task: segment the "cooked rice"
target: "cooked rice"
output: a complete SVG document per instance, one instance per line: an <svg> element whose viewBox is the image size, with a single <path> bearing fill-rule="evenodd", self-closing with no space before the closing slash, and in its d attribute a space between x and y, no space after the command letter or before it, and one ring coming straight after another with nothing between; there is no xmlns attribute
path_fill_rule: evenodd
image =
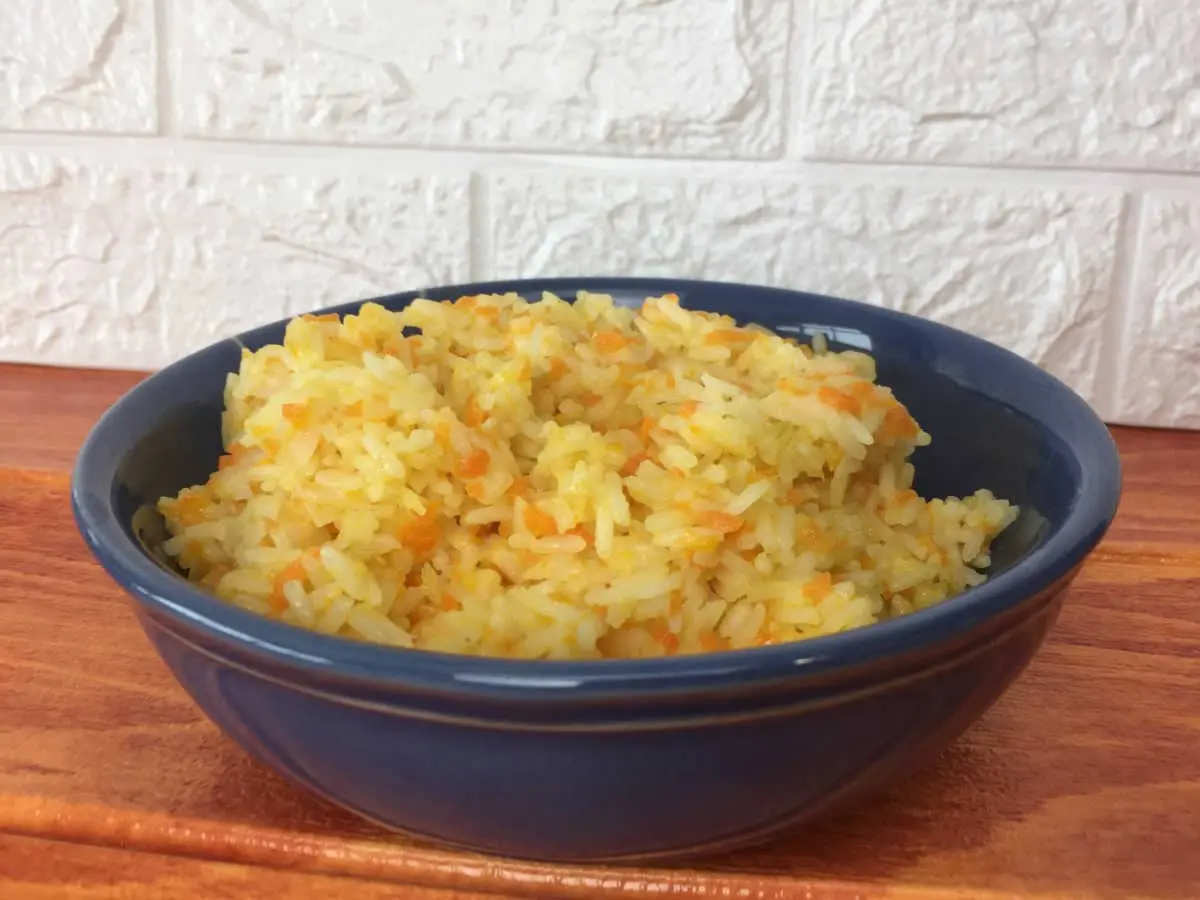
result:
<svg viewBox="0 0 1200 900"><path fill-rule="evenodd" d="M524 658L644 657L750 647L835 633L935 604L983 581L990 540L1016 518L1017 508L982 489L969 498L924 501L913 490L912 450L930 440L888 388L875 384L874 360L859 352L830 353L718 315L684 310L673 295L646 299L639 312L614 305L608 296L581 293L573 305L549 294L532 304L515 295L463 297L453 304L419 300L397 314L367 303L356 316L304 316L289 323L283 344L244 353L239 373L228 378L223 430L226 453L208 482L159 501L171 536L164 548L190 578L233 604L304 628L402 647Z"/></svg>

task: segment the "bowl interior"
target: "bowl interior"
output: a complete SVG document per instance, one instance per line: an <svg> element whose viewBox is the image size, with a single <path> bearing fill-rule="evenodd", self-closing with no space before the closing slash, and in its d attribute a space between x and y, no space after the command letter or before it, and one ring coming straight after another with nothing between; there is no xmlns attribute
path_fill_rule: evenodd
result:
<svg viewBox="0 0 1200 900"><path fill-rule="evenodd" d="M673 288L687 307L727 313L745 323L754 322L802 339L823 333L832 348L862 350L876 358L879 382L891 387L934 441L914 455L918 491L926 498L967 495L983 487L1021 506L1021 518L994 543L991 576L1000 573L1041 544L1068 516L1081 487L1080 463L1065 440L1039 423L1025 406L1044 400L1045 383L1024 384L1037 371L1001 350L974 340L965 354L956 342L965 337L945 329L931 332L928 324L868 307L816 296L726 285L651 282L562 280L522 286L522 293L535 300L545 288L572 299L578 287L610 293L622 304L638 306L647 294ZM207 479L221 454L220 425L222 394L227 375L238 367L242 346L252 350L283 339L284 323L274 323L189 357L137 389L145 394L120 417L128 447L114 462L110 499L128 537L136 539L146 554L165 564L156 549L163 536L161 522L151 509L158 498ZM380 301L392 308L402 308L415 294L401 294ZM437 300L459 295L459 288L422 293ZM347 304L336 311L353 311L359 304Z"/></svg>

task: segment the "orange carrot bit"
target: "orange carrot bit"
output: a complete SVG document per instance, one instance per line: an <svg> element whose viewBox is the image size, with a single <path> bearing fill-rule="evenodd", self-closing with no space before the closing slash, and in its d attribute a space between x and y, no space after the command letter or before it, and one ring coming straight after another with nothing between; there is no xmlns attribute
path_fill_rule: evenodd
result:
<svg viewBox="0 0 1200 900"><path fill-rule="evenodd" d="M839 390L826 386L821 386L817 392L818 399L823 403L837 410L858 416L861 412L861 404L857 399Z"/></svg>
<svg viewBox="0 0 1200 900"><path fill-rule="evenodd" d="M454 306L460 308L469 310L474 308L478 303L478 297L473 295L467 295L459 298L455 301Z"/></svg>
<svg viewBox="0 0 1200 900"><path fill-rule="evenodd" d="M631 343L631 339L617 330L598 331L593 337L593 342L600 353L613 353L622 349Z"/></svg>
<svg viewBox="0 0 1200 900"><path fill-rule="evenodd" d="M510 522L504 521L499 524L497 532L500 537L506 539L512 535L512 527Z"/></svg>
<svg viewBox="0 0 1200 900"><path fill-rule="evenodd" d="M465 488L465 492L471 497L476 500L482 500L486 493L486 485L480 481L469 481Z"/></svg>
<svg viewBox="0 0 1200 900"><path fill-rule="evenodd" d="M339 314L333 313L319 315L308 314L301 316L302 320L310 322L320 323L327 322L340 322Z"/></svg>
<svg viewBox="0 0 1200 900"><path fill-rule="evenodd" d="M236 458L231 454L225 454L218 458L218 471L224 470L236 464Z"/></svg>
<svg viewBox="0 0 1200 900"><path fill-rule="evenodd" d="M703 527L710 528L723 534L730 534L735 533L744 527L745 521L742 517L720 511L702 511L698 517L698 524Z"/></svg>
<svg viewBox="0 0 1200 900"><path fill-rule="evenodd" d="M353 403L349 404L344 407L343 412L346 416L361 417L364 415L364 405L362 400L358 400Z"/></svg>
<svg viewBox="0 0 1200 900"><path fill-rule="evenodd" d="M638 427L638 434L643 443L648 443L651 437L652 432L656 425L655 421L649 417L645 417L641 421Z"/></svg>
<svg viewBox="0 0 1200 900"><path fill-rule="evenodd" d="M465 478L475 478L486 474L490 465L490 454L484 448L477 448L464 457L460 458L456 467L457 474Z"/></svg>
<svg viewBox="0 0 1200 900"><path fill-rule="evenodd" d="M303 566L301 557L288 564L273 580L274 592L281 594L281 596L284 585L291 581L302 581L306 576L306 572Z"/></svg>
<svg viewBox="0 0 1200 900"><path fill-rule="evenodd" d="M586 408L592 407L600 403L603 398L599 395L592 392L587 392L579 397L579 402Z"/></svg>
<svg viewBox="0 0 1200 900"><path fill-rule="evenodd" d="M754 340L754 334L736 329L724 329L711 332L705 337L705 344L716 346L726 346L730 345L750 342Z"/></svg>
<svg viewBox="0 0 1200 900"><path fill-rule="evenodd" d="M513 478L512 484L509 487L507 493L515 497L528 497L532 488L529 477L523 475L519 475Z"/></svg>
<svg viewBox="0 0 1200 900"><path fill-rule="evenodd" d="M739 554L744 560L753 563L761 551L757 548L751 548L740 551Z"/></svg>
<svg viewBox="0 0 1200 900"><path fill-rule="evenodd" d="M688 418L695 414L698 408L698 403L693 400L688 400L682 404L679 410L679 414L681 417Z"/></svg>
<svg viewBox="0 0 1200 900"><path fill-rule="evenodd" d="M420 557L426 557L434 551L442 539L442 531L434 510L430 509L426 513L403 524L397 529L396 536L398 541Z"/></svg>
<svg viewBox="0 0 1200 900"><path fill-rule="evenodd" d="M880 432L881 436L888 438L912 439L918 435L918 428L915 421L902 405L898 403L887 410Z"/></svg>
<svg viewBox="0 0 1200 900"><path fill-rule="evenodd" d="M589 546L594 545L594 538L590 529L583 525L578 525L565 532L565 534L578 536L584 539L585 543Z"/></svg>
<svg viewBox="0 0 1200 900"><path fill-rule="evenodd" d="M629 457L620 470L620 474L624 477L628 477L636 474L642 463L650 458L648 454L644 453L636 453Z"/></svg>
<svg viewBox="0 0 1200 900"><path fill-rule="evenodd" d="M441 605L444 610L451 611L461 610L462 606L460 602L449 592L445 592L442 596L441 601Z"/></svg>
<svg viewBox="0 0 1200 900"><path fill-rule="evenodd" d="M475 428L483 424L488 416L473 396L467 402L463 422L470 427Z"/></svg>
<svg viewBox="0 0 1200 900"><path fill-rule="evenodd" d="M826 596L833 587L833 583L831 575L827 572L820 572L803 589L804 595L809 599L813 601L820 601Z"/></svg>
<svg viewBox="0 0 1200 900"><path fill-rule="evenodd" d="M665 300L664 301L678 305L680 301L678 295L674 293L668 293L663 295L661 299Z"/></svg>
<svg viewBox="0 0 1200 900"><path fill-rule="evenodd" d="M284 403L281 408L281 412L285 420L286 420L296 428L304 428L308 423L309 418L307 405L299 404Z"/></svg>
<svg viewBox="0 0 1200 900"><path fill-rule="evenodd" d="M702 649L710 652L719 650L723 648L723 642L721 638L713 632L710 631L702 633L699 637L699 642Z"/></svg>
<svg viewBox="0 0 1200 900"><path fill-rule="evenodd" d="M549 373L551 377L556 379L560 377L568 371L568 367L565 361L559 357L553 357L549 364Z"/></svg>
<svg viewBox="0 0 1200 900"><path fill-rule="evenodd" d="M900 505L906 505L911 502L918 499L917 493L911 489L903 489L895 492L892 497L893 502Z"/></svg>
<svg viewBox="0 0 1200 900"><path fill-rule="evenodd" d="M190 492L180 496L176 506L177 517L182 524L191 526L205 521L205 512L208 507L208 502L200 493Z"/></svg>
<svg viewBox="0 0 1200 900"><path fill-rule="evenodd" d="M482 305L475 308L475 313L479 316L491 320L497 320L500 316L500 308L493 306Z"/></svg>
<svg viewBox="0 0 1200 900"><path fill-rule="evenodd" d="M854 382L845 388L846 393L855 398L861 401L866 401L875 395L875 386L872 382L865 380L860 380Z"/></svg>
<svg viewBox="0 0 1200 900"><path fill-rule="evenodd" d="M536 506L531 505L526 507L524 514L524 523L529 532L536 537L542 537L554 535L558 533L557 521L553 517Z"/></svg>
<svg viewBox="0 0 1200 900"><path fill-rule="evenodd" d="M678 651L679 639L674 633L668 631L663 636L660 642L667 654L674 654Z"/></svg>

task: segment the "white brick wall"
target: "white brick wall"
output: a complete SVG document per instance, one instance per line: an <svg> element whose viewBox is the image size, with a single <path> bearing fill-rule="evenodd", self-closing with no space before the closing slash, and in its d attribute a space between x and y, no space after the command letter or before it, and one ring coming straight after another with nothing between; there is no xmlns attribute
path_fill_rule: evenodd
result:
<svg viewBox="0 0 1200 900"><path fill-rule="evenodd" d="M1191 2L1057 0L617 0L8 0L0 4L0 359L105 366L154 366L249 324L337 301L468 278L544 274L673 274L770 283L855 297L946 321L1007 345L1066 379L1112 421L1200 428L1200 18Z"/></svg>

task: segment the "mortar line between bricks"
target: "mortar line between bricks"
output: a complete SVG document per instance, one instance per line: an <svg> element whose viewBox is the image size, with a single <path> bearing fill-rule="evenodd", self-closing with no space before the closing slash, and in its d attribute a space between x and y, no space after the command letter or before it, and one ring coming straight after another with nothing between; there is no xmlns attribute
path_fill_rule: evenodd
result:
<svg viewBox="0 0 1200 900"><path fill-rule="evenodd" d="M1124 416L1122 400L1129 369L1129 355L1134 349L1129 333L1134 320L1134 310L1139 301L1136 295L1139 273L1143 258L1143 223L1145 212L1145 197L1134 195L1128 199L1122 216L1114 264L1114 270L1108 306L1109 310L1102 337L1101 359L1109 361L1109 367L1100 373L1102 380L1096 392L1101 404L1101 414L1108 422L1121 421Z"/></svg>
<svg viewBox="0 0 1200 900"><path fill-rule="evenodd" d="M810 159L765 160L568 154L519 149L404 147L356 143L237 140L169 136L0 131L0 151L29 151L127 163L131 152L143 152L162 161L204 163L227 159L266 164L289 160L341 173L352 171L356 165L373 172L393 170L398 174L412 174L412 167L429 172L509 171L602 176L635 179L728 177L831 181L848 184L886 184L947 187L1029 187L1075 190L1183 190L1200 192L1200 171L1188 172L1051 165L1012 165L949 163L881 162Z"/></svg>
<svg viewBox="0 0 1200 900"><path fill-rule="evenodd" d="M472 174L469 187L470 239L469 258L469 271L472 281L488 280L492 276L493 258L490 229L491 213L490 205L491 199L488 183L477 174Z"/></svg>
<svg viewBox="0 0 1200 900"><path fill-rule="evenodd" d="M175 114L174 80L176 73L173 66L174 44L172 30L173 21L169 0L153 0L154 31L156 50L155 91L157 118L157 132L160 137L178 135L178 125Z"/></svg>
<svg viewBox="0 0 1200 900"><path fill-rule="evenodd" d="M785 126L784 155L786 161L803 161L803 148L807 139L809 119L808 112L813 68L811 64L813 46L814 0L797 0L790 5L790 22L788 38L788 77L784 88L790 100L785 109L789 118ZM792 51L798 43L801 49L797 62L797 55ZM799 74L793 74L796 64L800 69Z"/></svg>

